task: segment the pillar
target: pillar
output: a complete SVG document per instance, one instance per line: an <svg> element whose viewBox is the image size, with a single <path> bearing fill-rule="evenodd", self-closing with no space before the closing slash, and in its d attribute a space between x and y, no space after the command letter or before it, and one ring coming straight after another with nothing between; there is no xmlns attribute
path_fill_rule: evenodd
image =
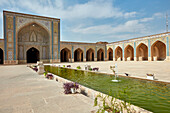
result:
<svg viewBox="0 0 170 113"><path fill-rule="evenodd" d="M123 56L123 61L125 61L124 52L124 43L123 41L123 47L122 48L123 52L122 50Z"/></svg>
<svg viewBox="0 0 170 113"><path fill-rule="evenodd" d="M84 54L83 61L86 62L86 47L84 47Z"/></svg>
<svg viewBox="0 0 170 113"><path fill-rule="evenodd" d="M113 61L115 61L115 46L113 44Z"/></svg>
<svg viewBox="0 0 170 113"><path fill-rule="evenodd" d="M109 60L107 58L107 46L105 44L105 56L104 61L105 61Z"/></svg>
<svg viewBox="0 0 170 113"><path fill-rule="evenodd" d="M94 61L97 61L97 47L95 47L95 54Z"/></svg>
<svg viewBox="0 0 170 113"><path fill-rule="evenodd" d="M166 60L170 61L169 50L169 37L166 37Z"/></svg>
<svg viewBox="0 0 170 113"><path fill-rule="evenodd" d="M72 46L72 62L74 62L74 46Z"/></svg>
<svg viewBox="0 0 170 113"><path fill-rule="evenodd" d="M137 61L136 54L136 42L134 42L134 61Z"/></svg>
<svg viewBox="0 0 170 113"><path fill-rule="evenodd" d="M148 39L148 61L151 61L151 50L150 39Z"/></svg>

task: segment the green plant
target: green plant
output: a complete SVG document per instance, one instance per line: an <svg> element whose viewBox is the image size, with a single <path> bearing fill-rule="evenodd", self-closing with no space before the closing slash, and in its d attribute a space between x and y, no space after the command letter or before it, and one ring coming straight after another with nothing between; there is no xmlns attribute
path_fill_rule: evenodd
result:
<svg viewBox="0 0 170 113"><path fill-rule="evenodd" d="M92 68L87 69L90 71L92 71Z"/></svg>
<svg viewBox="0 0 170 113"><path fill-rule="evenodd" d="M117 99L114 98L109 96L104 96L100 94L98 94L95 98L94 102L94 106L98 106L99 108L97 112L98 113L104 113L105 111L115 113L119 113L120 111L119 102L118 104ZM99 99L101 100L98 100Z"/></svg>
<svg viewBox="0 0 170 113"><path fill-rule="evenodd" d="M62 66L65 67L65 65Z"/></svg>
<svg viewBox="0 0 170 113"><path fill-rule="evenodd" d="M81 67L79 66L77 66L77 69L81 69Z"/></svg>
<svg viewBox="0 0 170 113"><path fill-rule="evenodd" d="M46 70L44 73L44 76L46 76L48 72Z"/></svg>
<svg viewBox="0 0 170 113"><path fill-rule="evenodd" d="M110 68L113 72L114 76L115 74L115 66L110 66Z"/></svg>
<svg viewBox="0 0 170 113"><path fill-rule="evenodd" d="M98 106L99 108L97 112L98 113L104 113L106 111L110 113L110 112L113 113L117 113L124 112L124 111L128 113L136 112L135 111L135 110L131 108L131 103L126 100L130 99L130 95L129 88L131 87L127 87L122 90L124 91L118 92L118 94L114 96L116 97L120 97L118 98L125 100L123 101L119 100L115 98L112 96L106 95L108 96L104 96L100 94L99 94L95 97L94 104L94 106ZM128 95L125 97L120 95L126 95L124 94ZM98 99L100 99L99 101L98 103Z"/></svg>

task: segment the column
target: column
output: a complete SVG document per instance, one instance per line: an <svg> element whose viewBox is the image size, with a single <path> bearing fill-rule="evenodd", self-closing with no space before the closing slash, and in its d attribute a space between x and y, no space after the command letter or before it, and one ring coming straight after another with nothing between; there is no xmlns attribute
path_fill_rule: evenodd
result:
<svg viewBox="0 0 170 113"><path fill-rule="evenodd" d="M169 37L166 37L166 60L170 61L169 50Z"/></svg>
<svg viewBox="0 0 170 113"><path fill-rule="evenodd" d="M136 54L136 42L134 42L134 61L137 61Z"/></svg>
<svg viewBox="0 0 170 113"><path fill-rule="evenodd" d="M148 39L148 61L151 61L151 50L150 39Z"/></svg>
<svg viewBox="0 0 170 113"><path fill-rule="evenodd" d="M123 51L123 61L125 61L124 52L124 43L123 41L122 51L123 49L122 53Z"/></svg>
<svg viewBox="0 0 170 113"><path fill-rule="evenodd" d="M107 46L105 44L105 57L104 61L105 61L109 60L107 58Z"/></svg>
<svg viewBox="0 0 170 113"><path fill-rule="evenodd" d="M97 47L95 47L95 54L94 61L97 61Z"/></svg>
<svg viewBox="0 0 170 113"><path fill-rule="evenodd" d="M115 50L115 46L113 44L113 61L115 61L115 52L114 54Z"/></svg>
<svg viewBox="0 0 170 113"><path fill-rule="evenodd" d="M72 46L72 62L74 62L74 46Z"/></svg>
<svg viewBox="0 0 170 113"><path fill-rule="evenodd" d="M86 62L86 47L84 47L84 54L83 61Z"/></svg>

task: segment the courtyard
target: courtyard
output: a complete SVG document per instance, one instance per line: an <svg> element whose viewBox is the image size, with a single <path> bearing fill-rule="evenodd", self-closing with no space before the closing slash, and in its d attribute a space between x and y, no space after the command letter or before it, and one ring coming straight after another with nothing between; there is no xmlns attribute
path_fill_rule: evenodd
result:
<svg viewBox="0 0 170 113"><path fill-rule="evenodd" d="M25 65L14 65L12 66L0 66L0 73L1 71L0 78L0 113L89 113L95 110L93 106L93 100L81 94L71 95L65 95L63 91L63 84L59 83L55 81L44 79L44 76L41 76Z"/></svg>

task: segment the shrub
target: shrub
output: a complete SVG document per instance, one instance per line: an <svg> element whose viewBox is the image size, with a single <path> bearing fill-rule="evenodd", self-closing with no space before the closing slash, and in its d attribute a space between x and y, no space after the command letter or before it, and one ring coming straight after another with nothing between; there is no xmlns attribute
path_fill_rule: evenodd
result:
<svg viewBox="0 0 170 113"><path fill-rule="evenodd" d="M71 82L67 82L69 83L65 83L64 82L63 87L65 91L63 92L66 94L71 94L71 88L75 88L76 90L80 87L79 86L77 83Z"/></svg>
<svg viewBox="0 0 170 113"><path fill-rule="evenodd" d="M33 70L37 72L38 70L38 68L37 67L33 67Z"/></svg>
<svg viewBox="0 0 170 113"><path fill-rule="evenodd" d="M47 73L46 76L47 79L53 79L53 75L51 73Z"/></svg>
<svg viewBox="0 0 170 113"><path fill-rule="evenodd" d="M81 67L79 66L77 66L77 69L81 69Z"/></svg>
<svg viewBox="0 0 170 113"><path fill-rule="evenodd" d="M67 67L71 67L71 65L67 65Z"/></svg>
<svg viewBox="0 0 170 113"><path fill-rule="evenodd" d="M46 70L44 73L44 76L46 76L48 72Z"/></svg>
<svg viewBox="0 0 170 113"><path fill-rule="evenodd" d="M65 67L65 65L62 66Z"/></svg>
<svg viewBox="0 0 170 113"><path fill-rule="evenodd" d="M87 69L90 71L92 71L92 68Z"/></svg>
<svg viewBox="0 0 170 113"><path fill-rule="evenodd" d="M93 68L93 71L98 71L100 69L98 68Z"/></svg>

